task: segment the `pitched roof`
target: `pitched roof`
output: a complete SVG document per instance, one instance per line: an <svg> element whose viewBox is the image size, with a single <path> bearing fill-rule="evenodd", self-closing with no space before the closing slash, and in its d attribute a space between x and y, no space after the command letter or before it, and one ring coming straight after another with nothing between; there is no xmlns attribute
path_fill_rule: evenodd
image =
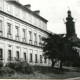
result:
<svg viewBox="0 0 80 80"><path fill-rule="evenodd" d="M41 19L46 22L47 22L49 21L39 15L37 14L33 11L25 7L25 5L23 5L17 1L13 0L14 1L11 0L7 1L18 6L24 9L30 13Z"/></svg>

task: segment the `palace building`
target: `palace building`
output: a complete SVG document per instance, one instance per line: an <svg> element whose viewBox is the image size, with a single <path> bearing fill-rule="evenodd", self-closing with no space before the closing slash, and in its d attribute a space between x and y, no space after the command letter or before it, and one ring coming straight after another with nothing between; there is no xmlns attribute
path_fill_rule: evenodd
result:
<svg viewBox="0 0 80 80"><path fill-rule="evenodd" d="M42 17L40 16L40 12L39 10L33 11L30 10L31 6L30 4L24 5L23 5L16 0L0 0L0 61L4 63L5 64L10 61L12 61L15 57L17 60L22 59L28 62L29 64L34 65L49 66L50 64L50 60L49 60L45 58L44 58L43 54L42 45L43 42L41 38L43 37L47 37L48 32L47 31L47 23L48 21Z"/></svg>

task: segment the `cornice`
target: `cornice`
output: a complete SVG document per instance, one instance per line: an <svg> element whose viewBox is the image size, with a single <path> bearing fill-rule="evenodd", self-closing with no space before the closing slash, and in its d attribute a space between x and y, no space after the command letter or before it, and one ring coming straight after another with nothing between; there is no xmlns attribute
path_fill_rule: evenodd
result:
<svg viewBox="0 0 80 80"><path fill-rule="evenodd" d="M3 37L0 36L0 38L6 40L18 43L23 44L27 46L28 45L32 47L34 47L42 49L42 47L34 45L24 42L18 41L11 39Z"/></svg>

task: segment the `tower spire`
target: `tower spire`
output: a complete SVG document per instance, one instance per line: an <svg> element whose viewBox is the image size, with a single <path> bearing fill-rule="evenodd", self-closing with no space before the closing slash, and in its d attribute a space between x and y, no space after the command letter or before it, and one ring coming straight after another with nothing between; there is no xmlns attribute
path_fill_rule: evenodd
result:
<svg viewBox="0 0 80 80"><path fill-rule="evenodd" d="M70 9L69 9L67 13L68 15L69 16L65 19L67 20L66 23L66 27L67 37L73 37L71 36L75 35L75 22L73 22L73 17L72 17Z"/></svg>

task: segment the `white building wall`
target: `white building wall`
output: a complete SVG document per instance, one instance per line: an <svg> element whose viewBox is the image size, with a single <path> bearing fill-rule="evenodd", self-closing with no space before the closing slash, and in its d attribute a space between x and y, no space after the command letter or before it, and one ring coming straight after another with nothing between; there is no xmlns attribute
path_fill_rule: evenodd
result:
<svg viewBox="0 0 80 80"><path fill-rule="evenodd" d="M2 22L2 30L3 34L0 38L0 48L3 49L3 60L1 60L5 63L7 63L9 61L8 58L8 50L11 50L11 54L12 58L15 58L16 56L16 51L19 51L19 57L23 59L24 61L24 51L26 54L26 59L28 62L29 63L33 65L38 65L45 66L47 65L48 67L48 59L46 64L45 62L44 64L44 57L42 57L42 63L40 63L40 55L43 55L43 51L41 47L39 45L39 35L41 35L41 37L45 36L46 38L47 33L45 32L46 28L44 28L45 26L44 27L42 23L44 22L39 18L38 18L32 14L27 11L23 10L21 9L23 8L20 8L12 4L10 4L11 6L11 11L9 12L7 8L8 8L8 2L7 4L6 0L3 0L3 3L1 3L2 5L1 4L0 9L2 9L2 11L6 12L2 14L1 12L0 15L0 19ZM8 38L8 27L7 23L10 23L11 25L11 33L12 37L10 38ZM16 27L14 26L18 26L19 32L19 40L16 40ZM29 43L29 31L33 32L32 33L32 44ZM37 38L36 42L37 40L37 45L34 44L34 34L35 32L37 37L36 40ZM26 41L23 41L23 29L25 29L25 37ZM37 54L38 63L35 63L35 54ZM16 13L15 15L16 7L19 9L18 16ZM32 53L32 57L33 61L31 63L30 60L30 53ZM23 13L24 14L26 14L24 19ZM28 21L31 24L27 24ZM9 16L12 15L14 16L14 17ZM38 29L41 28L45 30ZM35 21L38 23L33 22ZM34 25L29 25L32 24ZM35 28L38 27L40 28ZM6 14L7 12L8 14ZM10 15L8 15L9 13ZM15 16L16 18L14 18ZM22 20L24 21L21 21Z"/></svg>

